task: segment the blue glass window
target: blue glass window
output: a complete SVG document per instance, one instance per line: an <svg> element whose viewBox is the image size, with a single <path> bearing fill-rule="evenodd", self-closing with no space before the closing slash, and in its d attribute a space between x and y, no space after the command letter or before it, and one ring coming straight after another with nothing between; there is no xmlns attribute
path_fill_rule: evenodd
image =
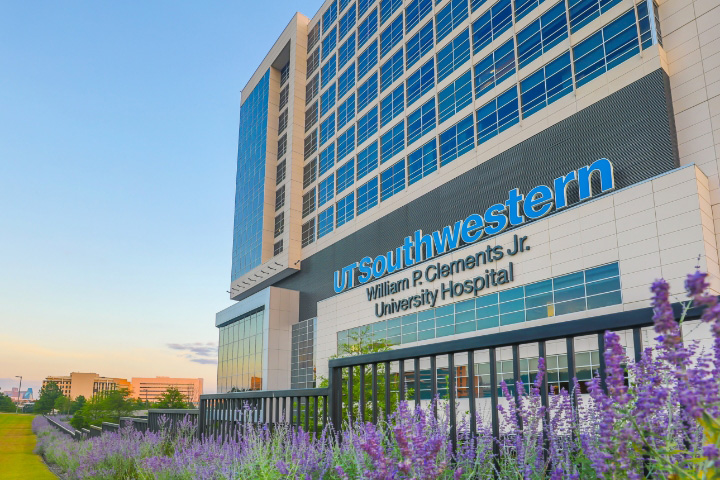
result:
<svg viewBox="0 0 720 480"><path fill-rule="evenodd" d="M440 134L440 164L442 167L472 149L474 145L474 139L473 116L470 115Z"/></svg>
<svg viewBox="0 0 720 480"><path fill-rule="evenodd" d="M480 108L477 112L478 145L479 145L515 124L519 123L519 110L517 88L518 87L514 86Z"/></svg>
<svg viewBox="0 0 720 480"><path fill-rule="evenodd" d="M643 50L647 48L653 44L651 20L648 8L648 2L645 0L641 0L637 5L638 22L640 29L640 41ZM660 26L658 19L658 9L657 4L653 2L654 19L655 27L655 32L658 44L662 45L662 36Z"/></svg>
<svg viewBox="0 0 720 480"><path fill-rule="evenodd" d="M389 24L382 32L380 36L380 56L383 57L391 51L393 47L399 43L403 37L403 18L401 14L396 19Z"/></svg>
<svg viewBox="0 0 720 480"><path fill-rule="evenodd" d="M575 76L577 87L581 86L605 72L613 68L639 52L638 34L633 9L579 43L573 49Z"/></svg>
<svg viewBox="0 0 720 480"><path fill-rule="evenodd" d="M411 153L408 157L408 185L411 185L433 172L437 170L437 151L434 137L431 141Z"/></svg>
<svg viewBox="0 0 720 480"><path fill-rule="evenodd" d="M377 9L374 9L363 22L359 24L357 31L358 39L358 47L362 47L377 31L378 27L378 22Z"/></svg>
<svg viewBox="0 0 720 480"><path fill-rule="evenodd" d="M338 136L337 143L337 160L338 162L344 159L355 147L355 126L351 126L348 130Z"/></svg>
<svg viewBox="0 0 720 480"><path fill-rule="evenodd" d="M334 107L336 99L336 88L335 83L326 90L326 91L321 94L320 108L321 114L320 112L321 117L327 113Z"/></svg>
<svg viewBox="0 0 720 480"><path fill-rule="evenodd" d="M469 69L465 74L462 75L448 86L439 92L438 97L438 122L443 123L472 102L472 77Z"/></svg>
<svg viewBox="0 0 720 480"><path fill-rule="evenodd" d="M398 153L404 149L404 121L401 121L384 134L382 135L380 140L381 144L381 163L384 163L389 160Z"/></svg>
<svg viewBox="0 0 720 480"><path fill-rule="evenodd" d="M478 98L502 82L515 72L514 49L514 43L512 38L492 52L474 67L475 83L475 96Z"/></svg>
<svg viewBox="0 0 720 480"><path fill-rule="evenodd" d="M471 12L474 12L488 1L486 0L470 0Z"/></svg>
<svg viewBox="0 0 720 480"><path fill-rule="evenodd" d="M337 44L337 32L336 28L333 28L322 41L322 56L321 61L324 61L328 56L335 48Z"/></svg>
<svg viewBox="0 0 720 480"><path fill-rule="evenodd" d="M354 161L352 158L351 160L340 166L337 171L337 179L336 192L339 194L354 183Z"/></svg>
<svg viewBox="0 0 720 480"><path fill-rule="evenodd" d="M416 63L426 54L431 51L434 44L433 41L433 31L432 22L428 22L414 35L410 38L407 44L407 54L406 67L408 69Z"/></svg>
<svg viewBox="0 0 720 480"><path fill-rule="evenodd" d="M339 12L341 12L346 8L350 1L351 0L340 0L339 7ZM353 6L354 8L354 5Z"/></svg>
<svg viewBox="0 0 720 480"><path fill-rule="evenodd" d="M438 52L438 82L441 81L470 59L470 52L469 33L467 29L456 37L445 47Z"/></svg>
<svg viewBox="0 0 720 480"><path fill-rule="evenodd" d="M529 13L545 0L514 0L515 6L515 13L516 21L518 21Z"/></svg>
<svg viewBox="0 0 720 480"><path fill-rule="evenodd" d="M402 6L403 0L381 0L380 5L380 25L384 24L392 15L396 10Z"/></svg>
<svg viewBox="0 0 720 480"><path fill-rule="evenodd" d="M496 3L476 20L472 23L473 35L473 53L477 54L499 36L512 26L512 10L510 0L501 0Z"/></svg>
<svg viewBox="0 0 720 480"><path fill-rule="evenodd" d="M355 53L355 44L356 38L354 33L348 37L348 39L338 48L338 69L342 69L345 64L354 57Z"/></svg>
<svg viewBox="0 0 720 480"><path fill-rule="evenodd" d="M564 1L557 4L525 28L518 33L517 38L518 63L520 68L526 65L557 44L568 37L568 32L565 6Z"/></svg>
<svg viewBox="0 0 720 480"><path fill-rule="evenodd" d="M575 32L620 2L620 0L569 0L568 3L569 8L570 26L572 32Z"/></svg>
<svg viewBox="0 0 720 480"><path fill-rule="evenodd" d="M337 86L338 93L338 97L341 98L351 89L355 86L355 65L353 62L348 69L339 76Z"/></svg>
<svg viewBox="0 0 720 480"><path fill-rule="evenodd" d="M405 188L405 159L399 161L381 173L381 201L384 201L401 191Z"/></svg>
<svg viewBox="0 0 720 480"><path fill-rule="evenodd" d="M353 219L354 215L354 193L350 193L350 194L339 200L337 204L337 209L336 226L339 227Z"/></svg>
<svg viewBox="0 0 720 480"><path fill-rule="evenodd" d="M347 12L346 14L342 16L339 22L339 38L343 38L348 31L353 28L356 22L356 8L354 4Z"/></svg>
<svg viewBox="0 0 720 480"><path fill-rule="evenodd" d="M375 40L358 56L358 79L362 79L371 69L377 65L378 61L378 53L377 40Z"/></svg>
<svg viewBox="0 0 720 480"><path fill-rule="evenodd" d="M377 132L378 128L378 107L377 105L368 110L368 111L364 116L359 119L357 124L358 134L358 145L360 145Z"/></svg>
<svg viewBox="0 0 720 480"><path fill-rule="evenodd" d="M429 91L434 85L435 74L434 71L434 60L431 59L414 73L409 76L407 83L407 105L410 106L423 95Z"/></svg>
<svg viewBox="0 0 720 480"><path fill-rule="evenodd" d="M338 4L337 6L337 1L334 1L323 14L322 20L323 26L323 32L326 32L329 27L334 23L337 18L338 10L337 11Z"/></svg>
<svg viewBox="0 0 720 480"><path fill-rule="evenodd" d="M377 205L378 201L378 190L377 177L374 177L366 183L360 186L357 191L357 215L360 215L369 209Z"/></svg>
<svg viewBox="0 0 720 480"><path fill-rule="evenodd" d="M436 124L435 98L432 98L408 116L407 137L408 146L421 137L435 128Z"/></svg>
<svg viewBox="0 0 720 480"><path fill-rule="evenodd" d="M318 176L321 176L328 171L334 166L335 156L335 147L334 142L325 149L320 153L319 158L319 169Z"/></svg>
<svg viewBox="0 0 720 480"><path fill-rule="evenodd" d="M361 111L374 100L377 98L378 92L378 77L376 72L369 77L367 81L359 86L357 95L358 97L358 111Z"/></svg>
<svg viewBox="0 0 720 480"><path fill-rule="evenodd" d="M381 92L390 86L393 82L401 77L404 72L403 50L400 49L387 61L380 67L380 90Z"/></svg>
<svg viewBox="0 0 720 480"><path fill-rule="evenodd" d="M451 0L448 4L440 10L436 16L436 43L438 43L446 37L468 17L468 0Z"/></svg>
<svg viewBox="0 0 720 480"><path fill-rule="evenodd" d="M320 146L324 145L327 141L331 140L335 133L335 114L333 113L326 118L321 124L320 129Z"/></svg>
<svg viewBox="0 0 720 480"><path fill-rule="evenodd" d="M320 207L326 203L334 197L334 175L331 174L326 178L319 183L318 190L318 207Z"/></svg>
<svg viewBox="0 0 720 480"><path fill-rule="evenodd" d="M380 102L380 120L381 128L385 126L404 110L404 86L400 85Z"/></svg>
<svg viewBox="0 0 720 480"><path fill-rule="evenodd" d="M328 61L327 63L322 66L321 71L321 87L324 88L328 83L331 80L335 77L337 70L336 60L336 56L334 54Z"/></svg>
<svg viewBox="0 0 720 480"><path fill-rule="evenodd" d="M570 62L570 53L566 52L536 72L532 74L520 82L521 99L523 119L529 116L560 98L572 92L573 86L572 72Z"/></svg>
<svg viewBox="0 0 720 480"><path fill-rule="evenodd" d="M362 17L367 11L375 2L377 0L358 0L358 19Z"/></svg>
<svg viewBox="0 0 720 480"><path fill-rule="evenodd" d="M420 23L420 21L432 11L432 0L411 0L405 10L406 32L408 32Z"/></svg>
<svg viewBox="0 0 720 480"><path fill-rule="evenodd" d="M337 128L338 130L342 128L350 121L355 118L355 95L353 94L348 97L346 101L339 105L337 113Z"/></svg>
<svg viewBox="0 0 720 480"><path fill-rule="evenodd" d="M378 142L376 141L371 143L368 147L358 153L357 160L357 180L359 180L378 167Z"/></svg>
<svg viewBox="0 0 720 480"><path fill-rule="evenodd" d="M319 214L318 216L317 235L318 239L329 233L333 231L333 206L331 206Z"/></svg>

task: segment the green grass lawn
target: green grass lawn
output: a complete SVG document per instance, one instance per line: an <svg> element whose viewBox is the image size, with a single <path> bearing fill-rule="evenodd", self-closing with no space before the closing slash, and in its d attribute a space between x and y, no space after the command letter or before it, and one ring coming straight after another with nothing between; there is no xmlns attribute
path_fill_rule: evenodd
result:
<svg viewBox="0 0 720 480"><path fill-rule="evenodd" d="M33 415L25 414L0 414L0 479L35 479L40 480L57 478L46 466L38 455L33 454L33 450L36 444L36 438L31 429Z"/></svg>

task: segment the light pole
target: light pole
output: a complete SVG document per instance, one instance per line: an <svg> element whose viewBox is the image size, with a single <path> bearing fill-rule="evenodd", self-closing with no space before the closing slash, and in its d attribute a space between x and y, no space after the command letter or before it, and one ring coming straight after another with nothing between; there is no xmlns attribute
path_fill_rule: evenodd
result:
<svg viewBox="0 0 720 480"><path fill-rule="evenodd" d="M18 412L18 407L19 409L21 391L22 383L22 376L15 376L15 377L20 379L19 387L18 392L18 398L16 408L16 415Z"/></svg>

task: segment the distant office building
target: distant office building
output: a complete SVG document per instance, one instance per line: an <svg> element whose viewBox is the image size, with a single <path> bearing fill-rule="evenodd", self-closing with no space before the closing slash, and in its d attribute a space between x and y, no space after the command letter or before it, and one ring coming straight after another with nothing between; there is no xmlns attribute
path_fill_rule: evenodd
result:
<svg viewBox="0 0 720 480"><path fill-rule="evenodd" d="M125 388L130 389L130 383L126 379L118 378L101 377L96 373L87 373L73 372L69 375L65 376L48 376L43 382L43 387L52 382L56 383L64 396L74 399L81 395L88 399L99 393Z"/></svg>
<svg viewBox="0 0 720 480"><path fill-rule="evenodd" d="M160 400L160 396L170 388L175 388L186 397L187 400L195 403L199 401L199 397L203 392L203 378L173 378L169 377L139 378L133 377L131 384L131 396L149 402L156 402Z"/></svg>
<svg viewBox="0 0 720 480"><path fill-rule="evenodd" d="M177 388L190 401L195 402L199 401L199 397L202 393L203 378L173 378L169 377L139 378L134 377L130 380L119 378L102 377L95 373L84 373L74 372L67 376L48 376L43 382L43 388L50 382L56 383L64 395L74 399L81 395L88 399L99 393L121 389L128 389L131 397L151 402L157 402L161 394L171 387Z"/></svg>
<svg viewBox="0 0 720 480"><path fill-rule="evenodd" d="M28 388L27 390L18 392L18 387L14 387L10 390L8 390L1 392L5 395L11 398L15 402L19 402L20 404L24 404L30 402L34 400L33 393L33 388Z"/></svg>

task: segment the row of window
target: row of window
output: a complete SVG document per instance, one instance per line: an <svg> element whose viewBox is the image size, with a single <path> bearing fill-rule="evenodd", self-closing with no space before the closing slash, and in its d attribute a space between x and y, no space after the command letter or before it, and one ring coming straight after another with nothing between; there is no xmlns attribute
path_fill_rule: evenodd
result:
<svg viewBox="0 0 720 480"><path fill-rule="evenodd" d="M573 91L574 86L579 87L639 52L640 46L634 10L629 11L486 103L474 112L444 130L440 134L381 172L379 177L373 177L320 213L317 219L317 239L327 234L414 183L509 128ZM435 129L438 123L450 118L470 104L472 99L471 74L469 70L438 94L437 107L435 97L429 100L391 128L359 152L355 158L340 164L353 147L342 146L343 156L337 155L338 171L320 180L315 201L315 188L307 192L303 210L304 217L324 206L371 172ZM474 90L487 91L487 82L498 83L506 76L506 46L502 45L492 55L497 58L502 69L487 73L489 67L481 61L475 71L476 84ZM336 161L332 144L320 153L319 174L314 171L315 165L312 161L304 179L306 187L330 170ZM315 241L315 221L311 227L304 228L304 246ZM377 107L373 107L375 127L371 131L377 131ZM384 111L388 118L394 118L393 109L389 107ZM364 138L370 136L366 132L358 135ZM338 140L338 153L340 149L341 134Z"/></svg>

